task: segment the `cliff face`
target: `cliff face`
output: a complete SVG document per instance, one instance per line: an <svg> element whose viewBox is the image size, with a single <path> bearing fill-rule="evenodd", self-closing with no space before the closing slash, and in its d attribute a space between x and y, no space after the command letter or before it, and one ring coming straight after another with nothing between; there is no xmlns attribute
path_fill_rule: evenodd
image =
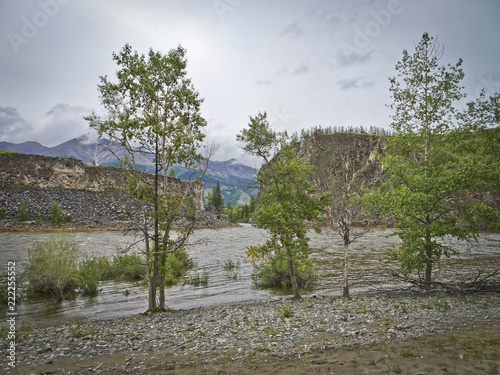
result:
<svg viewBox="0 0 500 375"><path fill-rule="evenodd" d="M363 187L372 188L378 186L386 180L387 176L383 171L378 161L378 156L382 154L387 145L387 141L379 136L342 133L343 134L317 134L298 144L299 154L303 156L312 164L316 167L316 185L322 190L331 189L331 185L332 181L346 181L354 187Z"/></svg>
<svg viewBox="0 0 500 375"><path fill-rule="evenodd" d="M20 154L0 154L0 204L6 216L13 218L17 217L19 205L24 200L33 219L38 215L46 220L50 215L50 210L54 202L57 202L61 214L76 222L103 224L112 224L118 221L125 221L137 212L137 207L127 197L123 188L127 185L127 180L123 170L115 167L99 167L87 166L81 161L76 159ZM169 183L174 193L193 197L198 211L204 211L203 186L201 182L188 182L169 177ZM154 176L149 174L139 172L143 179L153 182Z"/></svg>

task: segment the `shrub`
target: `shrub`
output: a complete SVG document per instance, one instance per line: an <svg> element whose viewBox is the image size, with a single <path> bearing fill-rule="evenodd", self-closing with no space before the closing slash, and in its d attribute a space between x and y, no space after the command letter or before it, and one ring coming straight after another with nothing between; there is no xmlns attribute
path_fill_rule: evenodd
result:
<svg viewBox="0 0 500 375"><path fill-rule="evenodd" d="M61 215L58 208L57 202L54 202L54 203L51 209L51 217L52 223L56 225L59 224L59 223L61 219Z"/></svg>
<svg viewBox="0 0 500 375"><path fill-rule="evenodd" d="M143 278L146 274L146 267L143 259L140 255L136 253L130 254L124 254L113 256L113 257L109 274L107 275L107 279L116 279L135 280L139 280Z"/></svg>
<svg viewBox="0 0 500 375"><path fill-rule="evenodd" d="M29 220L29 215L26 203L25 201L22 201L19 207L18 216L19 221L25 221Z"/></svg>
<svg viewBox="0 0 500 375"><path fill-rule="evenodd" d="M256 285L262 287L275 287L288 288L292 287L291 283L288 264L286 259L274 256L265 259L260 263L255 263L252 278ZM294 266L294 270L297 282L299 288L309 288L313 286L317 279L315 273L314 263L313 259L309 258L304 261Z"/></svg>
<svg viewBox="0 0 500 375"><path fill-rule="evenodd" d="M166 255L165 270L164 268L165 276L165 286L171 286L176 285L180 279L184 276L187 271L188 270L193 268L194 264L192 260L189 256L185 248L182 248L174 252Z"/></svg>
<svg viewBox="0 0 500 375"><path fill-rule="evenodd" d="M98 291L99 283L102 280L106 280L111 272L111 262L105 256L98 257L84 260L79 265L79 282L78 282L80 290L84 295L97 295Z"/></svg>
<svg viewBox="0 0 500 375"><path fill-rule="evenodd" d="M28 251L27 277L32 291L37 294L51 293L58 300L62 300L68 293L72 293L78 285L78 267L79 249L77 243L70 238L58 236L53 236L48 238L35 242Z"/></svg>

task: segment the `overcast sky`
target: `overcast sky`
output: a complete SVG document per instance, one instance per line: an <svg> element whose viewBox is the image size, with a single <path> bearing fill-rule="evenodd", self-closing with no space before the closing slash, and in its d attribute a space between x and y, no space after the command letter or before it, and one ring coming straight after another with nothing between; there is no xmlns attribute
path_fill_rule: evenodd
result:
<svg viewBox="0 0 500 375"><path fill-rule="evenodd" d="M466 77L463 82L470 99L476 97L483 88L489 93L500 91L500 0L175 0L0 0L0 141L20 142L35 140L47 146L53 146L88 132L88 125L82 117L94 111L101 112L97 88L100 75L108 75L113 81L116 66L111 53L117 52L127 43L140 53L147 53L150 47L165 53L180 44L187 49L188 75L205 101L201 111L209 123L209 137L221 145L215 159L224 160L234 157L244 161L235 139L236 134L248 124L249 116L265 110L277 130L299 131L316 125L375 126L389 128L391 111L385 106L391 102L388 78L397 75L394 68L404 49L412 51L426 30L446 47L441 63L456 63L461 56Z"/></svg>

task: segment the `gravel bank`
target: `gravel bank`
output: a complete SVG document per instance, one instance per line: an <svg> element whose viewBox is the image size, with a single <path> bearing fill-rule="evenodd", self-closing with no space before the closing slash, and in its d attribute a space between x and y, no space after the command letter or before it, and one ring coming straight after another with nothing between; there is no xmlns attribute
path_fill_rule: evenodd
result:
<svg viewBox="0 0 500 375"><path fill-rule="evenodd" d="M431 293L407 292L403 293L359 295L347 300L325 296L309 297L296 301L288 299L267 302L234 304L188 310L178 310L150 315L140 315L108 321L83 322L77 318L70 324L45 328L18 328L16 354L18 371L21 366L27 374L39 374L38 368L43 365L54 364L69 359L79 359L121 353L130 353L147 357L158 351L167 350L175 356L188 356L213 360L220 358L242 359L250 355L255 356L273 354L286 357L325 348L339 348L345 345L359 344L368 345L421 336L450 330L455 326L480 321L498 325L500 321L500 294L487 294L460 296L449 296L440 292ZM7 361L3 355L1 368L8 370ZM2 343L2 352L6 351L6 345ZM68 373L66 369L55 373Z"/></svg>

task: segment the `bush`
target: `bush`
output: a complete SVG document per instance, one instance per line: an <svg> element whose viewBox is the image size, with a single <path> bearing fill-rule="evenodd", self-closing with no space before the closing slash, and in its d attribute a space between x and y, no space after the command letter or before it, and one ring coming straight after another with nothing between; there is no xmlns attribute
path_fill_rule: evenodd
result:
<svg viewBox="0 0 500 375"><path fill-rule="evenodd" d="M182 248L174 252L166 255L166 260L164 272L165 272L165 286L171 286L176 285L181 278L186 274L187 270L191 269L195 266L192 260L189 256L185 248Z"/></svg>
<svg viewBox="0 0 500 375"><path fill-rule="evenodd" d="M29 215L26 203L25 201L22 201L19 207L18 216L19 221L28 221L29 219Z"/></svg>
<svg viewBox="0 0 500 375"><path fill-rule="evenodd" d="M106 279L114 279L135 280L139 280L143 278L146 274L147 270L143 259L140 255L136 253L130 254L125 254L113 256L110 269L108 274L106 275Z"/></svg>
<svg viewBox="0 0 500 375"><path fill-rule="evenodd" d="M57 300L61 300L69 293L73 293L78 286L78 267L79 249L77 243L70 238L58 236L54 236L35 242L28 251L27 277L32 291L37 294L51 293Z"/></svg>
<svg viewBox="0 0 500 375"><path fill-rule="evenodd" d="M256 285L262 287L273 287L290 288L292 287L290 277L288 263L286 259L274 256L267 258L260 263L255 263L252 278ZM294 270L297 282L299 288L312 288L317 279L314 266L314 259L309 258L304 261L294 265Z"/></svg>
<svg viewBox="0 0 500 375"><path fill-rule="evenodd" d="M84 260L79 265L79 287L82 294L87 295L95 296L98 292L99 282L102 280L107 280L111 271L111 263L108 258L103 256Z"/></svg>
<svg viewBox="0 0 500 375"><path fill-rule="evenodd" d="M54 202L54 203L51 209L51 217L52 223L56 225L59 224L59 223L61 219L61 215L58 208L57 202Z"/></svg>

